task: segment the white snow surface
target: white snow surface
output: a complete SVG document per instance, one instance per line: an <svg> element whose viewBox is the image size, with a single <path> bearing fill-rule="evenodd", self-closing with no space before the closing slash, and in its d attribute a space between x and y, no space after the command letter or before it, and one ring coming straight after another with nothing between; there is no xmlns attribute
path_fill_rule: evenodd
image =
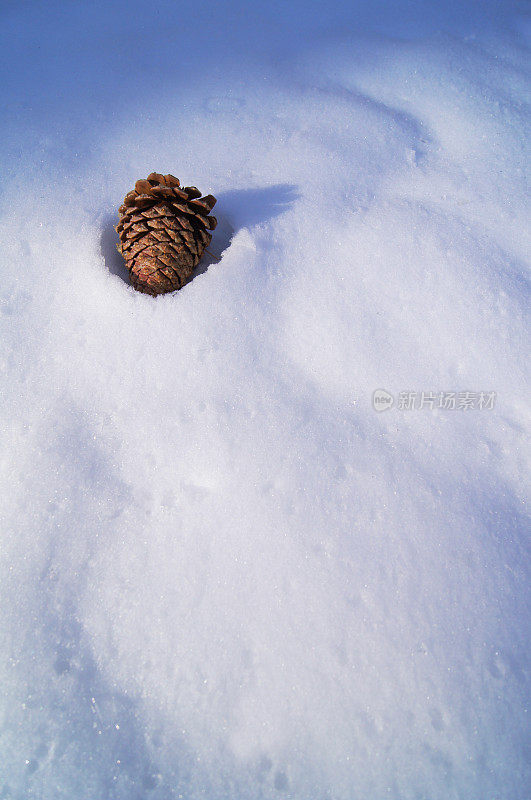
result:
<svg viewBox="0 0 531 800"><path fill-rule="evenodd" d="M529 31L528 3L419 0L328 2L5 2L1 3L2 139L0 330L0 799L5 800L267 800L522 800L529 796L528 703L529 617L527 310L529 291L526 191ZM222 255L180 292L154 299L132 291L114 248L117 208L135 180L153 171L170 172L218 198L219 229L211 248ZM405 410L397 407L399 391L496 391L495 408ZM396 406L380 414L371 408L374 389L392 392Z"/></svg>

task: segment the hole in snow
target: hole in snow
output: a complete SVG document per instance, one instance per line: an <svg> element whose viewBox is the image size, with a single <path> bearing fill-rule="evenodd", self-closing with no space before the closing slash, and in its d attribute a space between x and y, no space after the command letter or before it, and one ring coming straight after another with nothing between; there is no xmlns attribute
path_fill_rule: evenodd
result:
<svg viewBox="0 0 531 800"><path fill-rule="evenodd" d="M118 221L118 215L116 211L116 214L105 216L100 237L100 250L105 262L106 267L111 274L115 275L129 285L129 275L123 258L117 249L118 235L114 228Z"/></svg>
<svg viewBox="0 0 531 800"><path fill-rule="evenodd" d="M219 223L213 233L212 241L208 248L211 254L205 252L193 275L192 280L198 275L205 273L213 265L218 265L222 254L227 250L235 233L242 228L248 228L268 222L289 210L300 195L295 184L279 184L270 187L232 190L217 195L217 204L213 211ZM116 248L118 237L114 227L118 220L118 213L104 216L100 240L100 249L108 270L129 285L129 275L123 258Z"/></svg>

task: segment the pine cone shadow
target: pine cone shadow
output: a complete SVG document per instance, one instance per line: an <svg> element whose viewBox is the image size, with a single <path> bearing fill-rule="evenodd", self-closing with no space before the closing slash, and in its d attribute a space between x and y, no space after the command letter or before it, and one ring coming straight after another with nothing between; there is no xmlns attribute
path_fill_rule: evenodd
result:
<svg viewBox="0 0 531 800"><path fill-rule="evenodd" d="M231 190L217 195L217 204L215 208L225 215L232 224L235 231L244 227L252 227L259 224L266 223L289 210L293 204L300 196L297 186L292 184L279 184L268 187L248 189Z"/></svg>
<svg viewBox="0 0 531 800"><path fill-rule="evenodd" d="M223 253L230 246L233 236L241 229L265 223L289 210L293 204L299 197L298 187L292 184L279 184L273 186L261 188L232 190L217 195L217 203L212 212L218 220L218 224L213 234L212 241L208 249L213 255L205 252L191 279L206 272L212 264L217 264Z"/></svg>
<svg viewBox="0 0 531 800"><path fill-rule="evenodd" d="M213 234L212 241L200 262L194 271L191 281L197 276L206 273L212 265L218 265L222 255L230 245L233 237L240 229L266 223L289 210L300 195L296 186L291 184L280 184L262 188L230 190L217 195L217 203L212 212L218 220L218 224ZM129 274L123 258L117 250L118 236L114 228L118 221L118 216L109 214L104 217L100 239L100 250L108 271L130 285Z"/></svg>

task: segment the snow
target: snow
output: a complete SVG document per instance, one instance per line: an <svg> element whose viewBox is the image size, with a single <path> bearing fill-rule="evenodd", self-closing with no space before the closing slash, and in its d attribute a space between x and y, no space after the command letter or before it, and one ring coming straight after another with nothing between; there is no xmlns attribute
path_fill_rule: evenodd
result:
<svg viewBox="0 0 531 800"><path fill-rule="evenodd" d="M524 799L529 789L527 722L529 643L527 312L529 295L526 190L528 17L525 2L355 2L250 4L239 2L71 3L2 3L2 143L0 345L2 403L0 409L0 798L53 800L187 800ZM219 228L212 246L222 262L207 261L183 291L154 299L131 290L114 247L117 206L134 181L155 169L215 195ZM399 409L399 393L476 392L472 409ZM394 408L376 414L371 399L376 388L393 393ZM494 408L477 408L479 392L496 392Z"/></svg>

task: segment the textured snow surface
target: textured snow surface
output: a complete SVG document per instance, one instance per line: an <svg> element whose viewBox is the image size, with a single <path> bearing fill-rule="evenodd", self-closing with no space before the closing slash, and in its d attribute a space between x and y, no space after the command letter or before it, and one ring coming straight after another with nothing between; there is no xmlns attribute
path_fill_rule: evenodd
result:
<svg viewBox="0 0 531 800"><path fill-rule="evenodd" d="M529 646L528 443L527 376L529 279L526 198L528 20L525 2L229 2L2 2L2 137L0 331L0 799L5 800L270 800L525 800L530 777L526 750ZM224 254L180 292L154 299L132 291L114 249L117 206L134 182L155 169L218 196L219 231L211 249ZM400 391L496 391L495 408L401 410ZM396 406L382 414L372 410L373 390L393 392Z"/></svg>

